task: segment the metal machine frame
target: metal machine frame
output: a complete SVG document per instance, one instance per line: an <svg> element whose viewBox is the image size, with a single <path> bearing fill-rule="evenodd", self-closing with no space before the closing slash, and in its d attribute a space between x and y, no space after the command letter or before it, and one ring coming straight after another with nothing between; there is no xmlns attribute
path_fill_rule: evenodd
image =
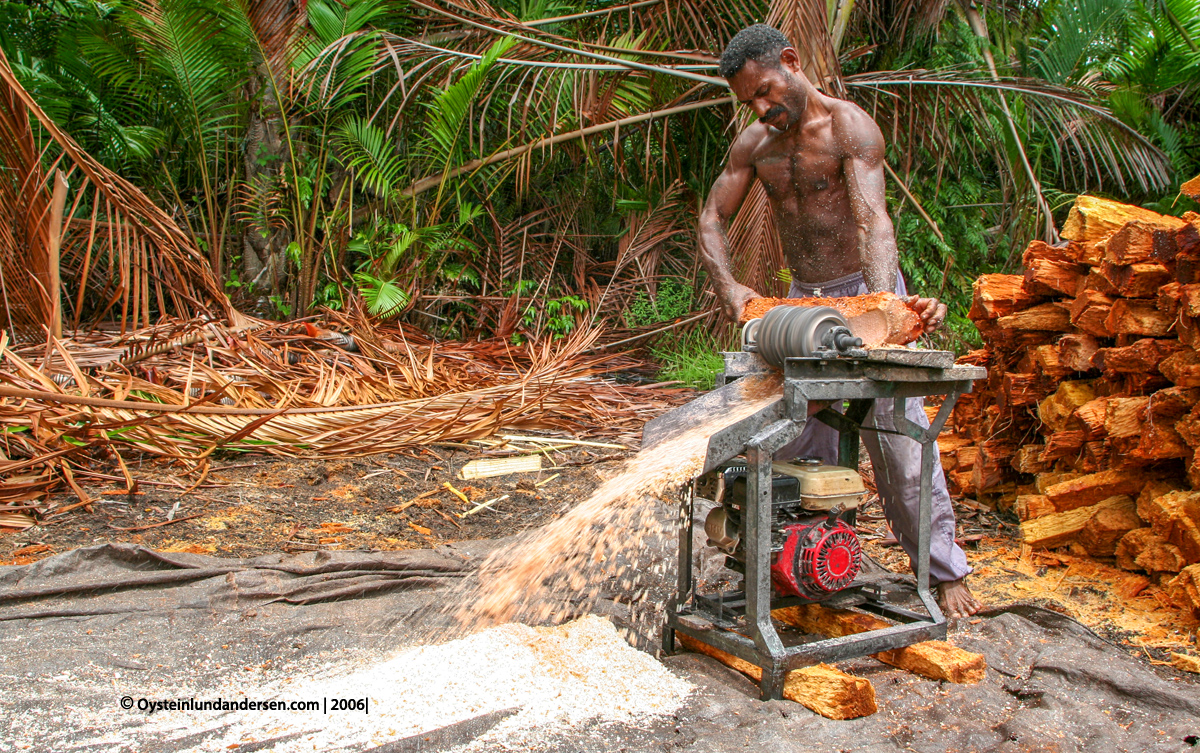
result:
<svg viewBox="0 0 1200 753"><path fill-rule="evenodd" d="M971 390L972 382L987 375L980 367L954 365L951 352L881 348L867 353L865 358L789 358L785 361L782 400L712 436L704 471L744 453L748 467L745 517L745 557L744 591L707 597L695 593L692 567L693 495L684 497L679 539L679 576L676 596L669 602L663 636L664 651L672 654L677 631L763 668L760 686L763 699L780 699L786 672L801 666L871 654L946 636L946 621L929 589L929 561L935 441L959 396ZM859 431L876 429L861 426L876 399L894 399L895 431L921 443L920 512L916 586L927 615L888 605L877 585L862 577L846 591L858 593L855 606L901 623L882 629L785 647L772 622L771 609L810 602L795 598L774 598L770 579L772 458L774 453L800 435L809 419L809 404L818 401L849 401L844 415L827 408L812 416L839 430L839 465L858 468ZM771 372L772 368L755 353L725 353L726 369L718 376L717 389L697 401L730 401L721 388L744 376ZM905 417L906 398L945 395L945 400L928 430ZM661 426L647 425L643 447L678 429L667 413Z"/></svg>

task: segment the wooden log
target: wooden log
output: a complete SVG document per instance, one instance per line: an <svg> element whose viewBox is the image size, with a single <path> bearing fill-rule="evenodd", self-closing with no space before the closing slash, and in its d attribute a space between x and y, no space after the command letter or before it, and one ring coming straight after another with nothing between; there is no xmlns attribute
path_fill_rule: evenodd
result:
<svg viewBox="0 0 1200 753"><path fill-rule="evenodd" d="M1150 220L1131 220L1112 233L1104 242L1106 261L1124 265L1154 261L1172 261L1178 253L1177 232L1186 224L1178 218L1162 215Z"/></svg>
<svg viewBox="0 0 1200 753"><path fill-rule="evenodd" d="M1195 619L1200 620L1200 565L1193 565L1185 568L1167 584L1167 591L1173 603L1186 613Z"/></svg>
<svg viewBox="0 0 1200 753"><path fill-rule="evenodd" d="M1062 238L1083 243L1095 243L1105 239L1131 221L1139 221L1148 223L1153 227L1181 227L1182 220L1172 223L1176 218L1168 218L1150 210L1092 196L1080 195L1071 209L1061 232Z"/></svg>
<svg viewBox="0 0 1200 753"><path fill-rule="evenodd" d="M1196 201L1200 201L1200 175L1183 183L1180 189L1180 193Z"/></svg>
<svg viewBox="0 0 1200 753"><path fill-rule="evenodd" d="M1002 405L1007 408L1020 407L1037 404L1050 391L1041 375L1034 373L1020 373L1006 372L1003 376L1000 396Z"/></svg>
<svg viewBox="0 0 1200 753"><path fill-rule="evenodd" d="M1086 292L1091 292L1109 296L1116 296L1116 289L1102 273L1098 267L1093 267L1085 277L1076 295ZM1097 257L1096 264L1101 263Z"/></svg>
<svg viewBox="0 0 1200 753"><path fill-rule="evenodd" d="M1185 346L1176 340L1147 338L1142 338L1125 347L1102 348L1097 350L1092 362L1099 368L1106 371L1122 373L1146 373L1157 372L1159 364L1167 357L1184 349Z"/></svg>
<svg viewBox="0 0 1200 753"><path fill-rule="evenodd" d="M1110 388L1113 392L1130 396L1147 396L1164 388L1171 386L1171 382L1160 374L1152 373L1128 373L1120 374L1109 371Z"/></svg>
<svg viewBox="0 0 1200 753"><path fill-rule="evenodd" d="M1182 439L1191 447L1200 447L1200 406L1195 406L1190 412L1178 419L1175 424L1176 431L1180 434Z"/></svg>
<svg viewBox="0 0 1200 753"><path fill-rule="evenodd" d="M1041 345L1031 349L1018 365L1018 371L1036 371L1039 376L1057 380L1072 375L1077 370L1063 363L1060 344L1051 344Z"/></svg>
<svg viewBox="0 0 1200 753"><path fill-rule="evenodd" d="M1024 277L1020 275L986 274L980 276L973 284L973 303L968 315L974 321L995 319L1012 314L1040 302L1043 298L1031 293L1024 288Z"/></svg>
<svg viewBox="0 0 1200 753"><path fill-rule="evenodd" d="M1130 437L1139 435L1143 426L1145 411L1150 399L1146 397L1111 397L1106 403L1105 426L1105 434L1110 438Z"/></svg>
<svg viewBox="0 0 1200 753"><path fill-rule="evenodd" d="M1078 293L1087 274L1087 266L1066 260L1033 258L1024 264L1024 278L1027 289L1036 293L1048 290L1052 294L1057 292L1072 297Z"/></svg>
<svg viewBox="0 0 1200 753"><path fill-rule="evenodd" d="M1167 283L1160 287L1156 298L1156 302L1159 309L1169 316L1174 317L1179 313L1184 285L1175 281Z"/></svg>
<svg viewBox="0 0 1200 753"><path fill-rule="evenodd" d="M1078 244L1065 244L1058 246L1053 246L1040 240L1034 240L1026 248L1022 256L1022 266L1027 269L1037 261L1076 262L1079 256Z"/></svg>
<svg viewBox="0 0 1200 753"><path fill-rule="evenodd" d="M1123 495L1106 498L1095 504L1046 515L1025 521L1020 524L1023 543L1033 547L1051 548L1068 544L1075 540L1090 520L1101 510L1119 508L1135 512L1135 504L1132 498Z"/></svg>
<svg viewBox="0 0 1200 753"><path fill-rule="evenodd" d="M1078 372L1086 372L1095 367L1092 363L1093 357L1099 350L1099 344L1095 336L1087 334L1068 334L1061 337L1057 343L1059 351L1059 362L1065 367Z"/></svg>
<svg viewBox="0 0 1200 753"><path fill-rule="evenodd" d="M1148 527L1139 527L1128 532L1118 542L1114 552L1118 566L1127 570L1138 570L1150 573L1178 573L1187 563L1179 549Z"/></svg>
<svg viewBox="0 0 1200 753"><path fill-rule="evenodd" d="M1084 431L1085 441L1093 441L1106 437L1105 424L1107 413L1107 403L1112 398L1104 397L1099 397L1080 406L1073 414L1069 422L1071 428L1080 428Z"/></svg>
<svg viewBox="0 0 1200 753"><path fill-rule="evenodd" d="M1131 299L1121 298L1113 302L1105 321L1105 330L1113 335L1130 334L1157 337L1166 336L1171 330L1174 320L1159 310L1155 301L1146 299Z"/></svg>
<svg viewBox="0 0 1200 753"><path fill-rule="evenodd" d="M1162 419L1177 419L1190 411L1200 400L1200 388L1189 388L1174 386L1158 390L1151 395L1147 410L1152 417Z"/></svg>
<svg viewBox="0 0 1200 753"><path fill-rule="evenodd" d="M972 444L960 448L956 454L957 466L968 471L973 469L977 460L979 452L979 446Z"/></svg>
<svg viewBox="0 0 1200 753"><path fill-rule="evenodd" d="M1145 422L1136 447L1131 452L1131 457L1144 461L1150 461L1189 457L1194 453L1174 427L1175 420L1167 418L1155 418L1151 413Z"/></svg>
<svg viewBox="0 0 1200 753"><path fill-rule="evenodd" d="M1148 481L1145 474L1136 470L1106 470L1073 478L1048 486L1044 492L1060 512L1068 511L1096 504L1103 500L1122 495L1137 495Z"/></svg>
<svg viewBox="0 0 1200 753"><path fill-rule="evenodd" d="M1045 495L1048 488L1057 484L1070 480L1082 477L1084 474L1072 472L1049 472L1038 474L1035 480L1035 488L1038 494Z"/></svg>
<svg viewBox="0 0 1200 753"><path fill-rule="evenodd" d="M1019 520L1024 521L1048 515L1057 512L1050 500L1045 495L1028 494L1017 496L1014 508Z"/></svg>
<svg viewBox="0 0 1200 753"><path fill-rule="evenodd" d="M1182 284L1191 284L1200 283L1200 248L1187 253L1181 252L1175 257L1174 264L1175 280Z"/></svg>
<svg viewBox="0 0 1200 753"><path fill-rule="evenodd" d="M1085 442L1085 435L1083 431L1076 429L1072 430L1062 430L1053 432L1045 438L1045 447L1039 459L1044 463L1051 463L1055 460L1079 455Z"/></svg>
<svg viewBox="0 0 1200 753"><path fill-rule="evenodd" d="M1105 262L1101 267L1101 273L1112 285L1119 295L1129 298L1150 298L1157 299L1160 290L1163 285L1173 280L1173 273L1161 262L1145 262L1125 265Z"/></svg>
<svg viewBox="0 0 1200 753"><path fill-rule="evenodd" d="M1113 336L1106 324L1113 307L1114 299L1102 294L1085 290L1078 295L1071 304L1069 319L1071 323L1083 332L1097 337L1106 338Z"/></svg>
<svg viewBox="0 0 1200 753"><path fill-rule="evenodd" d="M1111 449L1107 440L1093 440L1084 442L1078 460L1073 466L1076 470L1086 473L1092 473L1108 469L1113 465L1111 461Z"/></svg>
<svg viewBox="0 0 1200 753"><path fill-rule="evenodd" d="M1040 402L1038 406L1038 418L1053 431L1058 431L1066 428L1069 420L1073 413L1082 405L1096 398L1094 385L1091 381L1081 380L1060 382L1054 393Z"/></svg>
<svg viewBox="0 0 1200 753"><path fill-rule="evenodd" d="M1042 461L1041 457L1045 449L1045 445L1039 444L1021 446L1012 459L1012 467L1020 473L1031 474L1042 473L1050 469L1050 464Z"/></svg>
<svg viewBox="0 0 1200 753"><path fill-rule="evenodd" d="M949 474L949 480L961 495L972 495L976 494L976 489L973 482L973 470L969 468L966 470L957 470Z"/></svg>
<svg viewBox="0 0 1200 753"><path fill-rule="evenodd" d="M1098 510L1085 524L1078 535L1077 541L1092 557L1109 557L1114 556L1117 544L1126 534L1136 529L1145 528L1144 524L1137 514L1135 505L1132 501L1128 506L1111 507Z"/></svg>
<svg viewBox="0 0 1200 753"><path fill-rule="evenodd" d="M1015 441L1007 438L994 438L980 443L972 472L972 483L977 492L985 491L1003 484L1013 476L1011 461L1016 451Z"/></svg>
<svg viewBox="0 0 1200 753"><path fill-rule="evenodd" d="M1159 363L1159 372L1177 386L1186 387L1200 387L1200 353L1191 349L1180 351L1165 358Z"/></svg>
<svg viewBox="0 0 1200 753"><path fill-rule="evenodd" d="M840 720L859 718L876 713L877 709L874 689L869 680L847 674L829 665L818 664L790 671L786 676L783 689L783 697L805 706L816 713L831 719ZM682 633L676 633L676 640L684 647L694 652L705 654L750 677L757 682L761 682L762 672L761 668Z"/></svg>
<svg viewBox="0 0 1200 753"><path fill-rule="evenodd" d="M1072 329L1069 310L1058 303L1051 302L1038 305L1001 317L996 321L1001 330L1067 332ZM1162 315L1155 309L1155 314Z"/></svg>
<svg viewBox="0 0 1200 753"><path fill-rule="evenodd" d="M957 648L944 641L927 641L873 655L884 663L936 680L962 684L977 683L985 677L986 661L982 655ZM816 633L831 637L837 637L890 627L889 623L877 617L847 610L828 608L815 604L773 610L772 617L807 633Z"/></svg>
<svg viewBox="0 0 1200 753"><path fill-rule="evenodd" d="M1185 560L1189 563L1200 562L1200 492L1188 491L1171 491L1143 501L1140 496L1137 509L1140 517L1148 523L1154 532L1179 548Z"/></svg>

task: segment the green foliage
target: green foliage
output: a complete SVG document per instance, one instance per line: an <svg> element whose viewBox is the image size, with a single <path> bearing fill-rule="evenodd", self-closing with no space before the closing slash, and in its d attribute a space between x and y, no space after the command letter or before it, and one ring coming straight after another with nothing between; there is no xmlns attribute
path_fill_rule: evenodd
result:
<svg viewBox="0 0 1200 753"><path fill-rule="evenodd" d="M659 283L656 295L652 297L645 291L638 291L629 307L623 314L626 327L639 327L679 318L691 313L694 296L694 290L689 282L677 278L666 278Z"/></svg>
<svg viewBox="0 0 1200 753"><path fill-rule="evenodd" d="M697 329L683 334L670 333L660 338L651 349L652 356L661 365L657 377L662 381L678 381L699 390L709 390L713 388L715 375L725 367L721 352L729 349L729 345L708 329Z"/></svg>

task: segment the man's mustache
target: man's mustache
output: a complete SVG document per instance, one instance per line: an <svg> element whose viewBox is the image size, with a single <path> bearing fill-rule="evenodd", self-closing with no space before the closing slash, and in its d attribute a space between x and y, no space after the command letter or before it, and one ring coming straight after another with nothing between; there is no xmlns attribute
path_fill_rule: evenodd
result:
<svg viewBox="0 0 1200 753"><path fill-rule="evenodd" d="M786 112L786 108L780 104L768 110L763 116L760 117L760 121L766 122Z"/></svg>

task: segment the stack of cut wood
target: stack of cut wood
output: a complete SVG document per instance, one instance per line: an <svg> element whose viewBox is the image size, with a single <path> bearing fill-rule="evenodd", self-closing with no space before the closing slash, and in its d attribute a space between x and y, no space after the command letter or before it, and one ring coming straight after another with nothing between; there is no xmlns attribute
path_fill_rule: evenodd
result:
<svg viewBox="0 0 1200 753"><path fill-rule="evenodd" d="M1145 586L1154 581L1168 587L1174 601L1200 616L1200 502L1200 215L1189 213L1180 219L1098 198L1079 196L1062 230L1062 246L1033 241L1023 255L1023 275L987 274L975 282L971 315L986 346L960 360L988 368L988 378L960 400L938 443L951 489L999 506L1016 508L1025 544L1034 547L1070 546L1076 554L1113 558L1123 568L1142 572Z"/></svg>

